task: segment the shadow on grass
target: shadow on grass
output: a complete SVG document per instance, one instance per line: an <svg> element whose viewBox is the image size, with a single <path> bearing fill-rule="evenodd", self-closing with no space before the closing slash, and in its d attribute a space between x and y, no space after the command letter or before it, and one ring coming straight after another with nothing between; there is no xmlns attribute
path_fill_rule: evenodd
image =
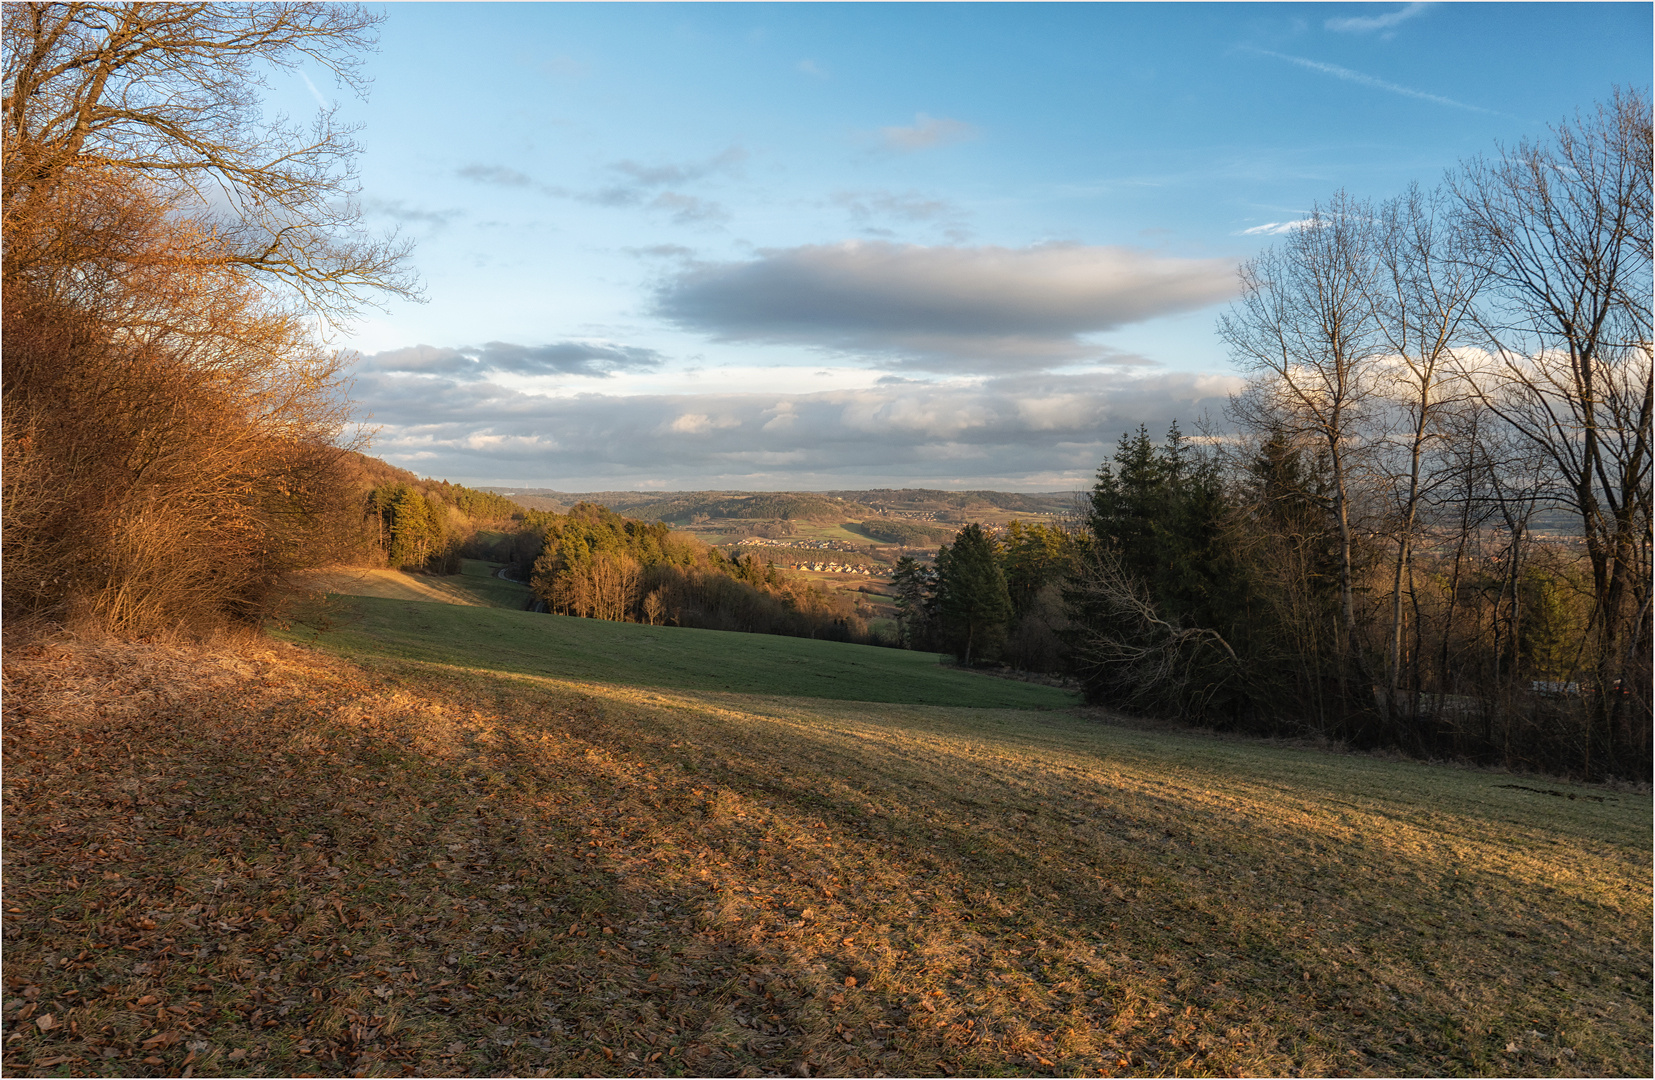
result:
<svg viewBox="0 0 1655 1080"><path fill-rule="evenodd" d="M96 659L8 664L5 971L12 994L6 1068L132 1075L193 1067L214 1074L778 1074L1097 1073L1638 1073L1647 1055L1648 893L1611 891L1647 877L1647 848L1606 829L1592 858L1517 850L1556 838L1520 803L1473 835L1468 796L1417 768L1100 730L1060 715L644 693L620 687L579 688L394 660L363 669L286 649L207 679L208 657L144 680ZM1405 810L1435 792L1456 811Z"/></svg>
<svg viewBox="0 0 1655 1080"><path fill-rule="evenodd" d="M943 887L978 937L992 926L1001 954L997 966L950 956L945 974L979 1017L995 1017L993 998L1009 978L1025 983L1015 1005L1000 1004L1038 1024L1085 1018L1096 1031L1139 1018L1119 1040L1148 1067L1200 1068L1197 1048L1251 1028L1269 1043L1266 1057L1314 1072L1511 1071L1615 1071L1636 1057L1640 1009L1611 1031L1600 1019L1649 986L1648 837L1621 815L1553 831L1549 845L1590 834L1594 843L1535 859L1527 846L1551 819L1500 798L1492 776L1291 751L1263 752L1160 738L1163 768L1118 768L1101 753L1089 778L1064 761L1040 760L1025 735L984 732L978 717L952 749L879 748L858 729L849 739L835 725L770 724L713 752L723 717L701 727L702 773L754 800L769 798L822 817L864 855L856 874L890 877L892 890ZM1297 765L1298 784L1224 777L1214 767L1250 763L1270 768ZM898 933L891 947L936 976L935 958L919 956L926 933ZM1201 768L1166 768L1191 748L1223 751ZM851 920L902 923L901 904ZM1152 1028L1164 1018L1194 1015L1190 1031ZM1007 752L985 766L979 750L998 741ZM951 759L928 778L926 757ZM1361 774L1360 794L1336 785Z"/></svg>

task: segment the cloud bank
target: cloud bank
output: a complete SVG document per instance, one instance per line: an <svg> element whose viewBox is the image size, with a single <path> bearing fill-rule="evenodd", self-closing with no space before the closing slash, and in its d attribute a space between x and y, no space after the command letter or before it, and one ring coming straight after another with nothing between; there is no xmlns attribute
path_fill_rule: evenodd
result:
<svg viewBox="0 0 1655 1080"><path fill-rule="evenodd" d="M721 340L789 343L872 355L890 366L954 372L1032 370L1101 357L1106 353L1080 337L1162 316L1199 309L1229 299L1235 292L1235 265L1228 260L1175 258L1127 248L1053 245L1019 249L996 247L934 247L855 241L766 251L749 262L691 264L666 283L657 294L658 312L682 327L706 332Z"/></svg>
<svg viewBox="0 0 1655 1080"><path fill-rule="evenodd" d="M900 381L865 389L796 394L535 395L445 369L462 350L424 348L371 357L357 378L362 399L376 403L373 421L380 429L372 452L413 471L476 483L503 483L580 490L626 487L724 487L757 489L892 486L997 486L1023 489L1084 487L1119 435L1145 422L1157 434L1176 418L1187 428L1203 413L1217 414L1239 379L1181 373L1048 375L945 384Z"/></svg>

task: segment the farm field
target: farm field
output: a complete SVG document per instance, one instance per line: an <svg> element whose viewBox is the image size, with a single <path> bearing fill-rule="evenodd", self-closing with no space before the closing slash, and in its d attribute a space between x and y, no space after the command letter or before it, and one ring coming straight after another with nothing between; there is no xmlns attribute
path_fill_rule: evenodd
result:
<svg viewBox="0 0 1655 1080"><path fill-rule="evenodd" d="M210 647L49 641L6 656L5 828L7 1074L400 1075L1008 1075L1647 1075L1651 1068L1651 802L1644 794L1123 725L1094 710L852 700L778 665L738 667L735 648L779 639L672 631L603 637L608 624L468 606L353 596L327 602L334 630L293 623L287 645L264 637ZM528 618L553 628L541 660L500 658L501 636ZM529 669L591 634L571 673ZM903 680L846 665L844 681L874 692ZM697 666L722 653L740 691L711 684ZM824 667L841 662L832 643L799 642Z"/></svg>

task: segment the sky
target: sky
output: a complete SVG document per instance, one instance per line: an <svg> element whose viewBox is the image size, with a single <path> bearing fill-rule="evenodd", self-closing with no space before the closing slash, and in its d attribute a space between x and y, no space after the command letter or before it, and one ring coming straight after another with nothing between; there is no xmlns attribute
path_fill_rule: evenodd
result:
<svg viewBox="0 0 1655 1080"><path fill-rule="evenodd" d="M1129 4L721 5L387 4L367 101L353 99L318 68L273 89L291 113L335 103L362 128L359 166L366 225L412 238L425 302L391 302L339 333L334 343L357 354L353 394L377 456L423 475L471 484L591 490L951 488L1033 491L1085 488L1123 431L1221 423L1226 397L1242 384L1214 328L1237 289L1237 269L1340 189L1377 200L1441 180L1458 162L1534 136L1623 86L1650 87L1651 4Z"/></svg>

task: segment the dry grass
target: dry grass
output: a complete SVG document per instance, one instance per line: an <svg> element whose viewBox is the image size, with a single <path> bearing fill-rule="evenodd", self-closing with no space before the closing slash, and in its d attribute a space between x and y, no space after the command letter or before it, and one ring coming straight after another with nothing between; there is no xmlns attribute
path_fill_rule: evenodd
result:
<svg viewBox="0 0 1655 1080"><path fill-rule="evenodd" d="M304 571L290 575L291 584L301 589L314 592L444 603L464 606L521 608L528 595L527 587L486 576L480 583L476 574L447 577L408 573L391 569L338 567L329 569ZM495 595L489 595L488 585L497 586Z"/></svg>
<svg viewBox="0 0 1655 1080"><path fill-rule="evenodd" d="M357 665L266 642L218 649L54 642L8 657L5 798L6 1074L28 1074L938 1074L1646 1074L1650 1073L1650 808L1648 796L1528 783L1474 773L1110 726L1078 713L953 709L666 691L482 674L405 661Z"/></svg>

